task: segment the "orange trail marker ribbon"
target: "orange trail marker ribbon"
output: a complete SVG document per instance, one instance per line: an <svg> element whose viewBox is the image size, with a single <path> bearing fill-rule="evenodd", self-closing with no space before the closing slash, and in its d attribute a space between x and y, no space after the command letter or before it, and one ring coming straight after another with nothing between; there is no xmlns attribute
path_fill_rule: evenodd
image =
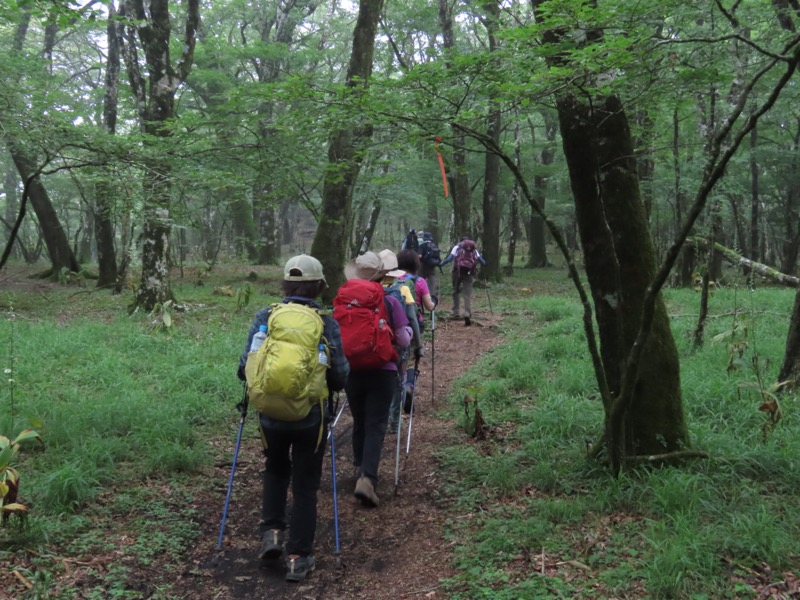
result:
<svg viewBox="0 0 800 600"><path fill-rule="evenodd" d="M439 165L442 177L445 198L449 197L449 193L447 180L446 171L442 155L439 149L439 144L443 138L437 137L435 140L435 146Z"/></svg>

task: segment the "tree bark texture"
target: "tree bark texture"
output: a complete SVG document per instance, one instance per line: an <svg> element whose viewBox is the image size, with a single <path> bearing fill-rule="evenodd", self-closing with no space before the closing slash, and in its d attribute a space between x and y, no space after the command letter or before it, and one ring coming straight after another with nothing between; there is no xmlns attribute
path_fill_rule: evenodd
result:
<svg viewBox="0 0 800 600"><path fill-rule="evenodd" d="M113 287L116 283L118 275L113 217L113 185L109 174L107 177L96 186L95 213L94 223L98 265L97 288ZM115 135L117 118L119 83L120 59L119 53L121 32L116 17L116 5L112 0L108 2L109 16L107 26L107 41L108 47L105 78L105 89L103 109L103 120L106 131L111 135Z"/></svg>
<svg viewBox="0 0 800 600"><path fill-rule="evenodd" d="M9 149L21 178L28 183L28 196L38 220L51 263L50 275L55 278L64 268L70 272L80 272L80 267L76 259L66 233L44 185L41 181L34 161L13 143L9 143Z"/></svg>
<svg viewBox="0 0 800 600"><path fill-rule="evenodd" d="M350 233L348 229L354 188L360 169L366 144L372 134L372 127L367 124L354 124L344 126L332 133L329 140L328 153L328 167L324 175L322 201L318 226L311 248L311 254L320 260L329 286L322 296L323 301L330 302L344 279L343 266L349 257L345 256ZM353 42L347 76L347 87L355 92L366 87L371 76L376 32L383 0L360 0L358 16L353 35Z"/></svg>
<svg viewBox="0 0 800 600"><path fill-rule="evenodd" d="M500 255L501 251L500 240L500 204L498 196L500 173L500 157L495 153L488 151L485 155L484 182L482 211L483 215L483 254L486 264L481 270L481 277L486 280L499 282L501 278L500 265ZM499 48L497 34L500 9L499 3L495 0L486 3L482 6L486 12L485 24L489 41L489 53L496 52ZM487 136L498 146L500 145L501 127L501 107L498 101L490 96L488 105L487 126Z"/></svg>
<svg viewBox="0 0 800 600"><path fill-rule="evenodd" d="M604 369L612 397L620 392L623 366L640 327L644 294L656 270L655 255L639 190L631 134L622 105L617 97L593 98L592 107L570 95L558 101L560 126L576 208L576 213L585 259L586 270L596 310ZM651 332L644 350L630 408L623 415L616 414L607 406L607 432L613 419L622 419L623 439L606 439L610 447L617 445L627 454L656 454L684 449L688 444L680 387L679 360L663 300L659 299Z"/></svg>
<svg viewBox="0 0 800 600"><path fill-rule="evenodd" d="M462 236L474 237L474 233L471 228L470 221L471 204L469 178L466 164L465 135L460 129L453 127L451 165L448 169L448 185L452 199L453 209L453 225L450 234L452 239L456 241ZM443 36L443 46L447 55L455 51L455 37L453 23L452 8L448 0L438 0L438 14ZM451 65L449 56L446 60L446 64Z"/></svg>
<svg viewBox="0 0 800 600"><path fill-rule="evenodd" d="M509 275L513 274L517 243L521 232L519 211L521 192L519 182L515 180L511 193L510 204L508 258L506 271ZM519 170L521 167L521 135L520 126L518 121L519 113L515 111L515 117L517 117L514 127L514 162Z"/></svg>
<svg viewBox="0 0 800 600"><path fill-rule="evenodd" d="M794 305L787 338L783 363L778 378L778 382L787 382L783 389L784 391L791 392L795 391L800 388L800 287L795 296Z"/></svg>
<svg viewBox="0 0 800 600"><path fill-rule="evenodd" d="M144 201L142 235L142 271L140 283L135 295L134 306L149 312L157 305L173 299L169 274L169 242L172 225L171 210L171 169L168 161L159 150L158 140L171 137L168 122L175 117L175 95L178 87L188 76L193 60L197 28L199 24L199 0L188 0L181 56L174 67L170 55L171 22L169 0L151 0L146 11L144 0L126 0L126 14L137 21L137 26L129 26L124 49L129 78L139 109L143 132L150 138L149 144L154 150L144 183ZM140 70L134 39L137 34L145 55L148 77L147 82Z"/></svg>
<svg viewBox="0 0 800 600"><path fill-rule="evenodd" d="M544 122L544 142L536 162L541 168L534 176L534 183L533 190L534 196L541 208L545 209L549 178L545 171L552 165L555 159L555 142L558 129L558 115L550 109L541 111ZM536 212L532 210L531 223L531 243L529 267L546 267L549 263L546 248L546 230L544 221Z"/></svg>
<svg viewBox="0 0 800 600"><path fill-rule="evenodd" d="M797 267L797 261L800 250L800 179L797 175L800 158L800 116L795 121L795 133L791 149L792 157L790 172L796 175L791 179L786 192L786 198L784 206L784 219L785 227L781 258L781 271L788 274L796 275Z"/></svg>

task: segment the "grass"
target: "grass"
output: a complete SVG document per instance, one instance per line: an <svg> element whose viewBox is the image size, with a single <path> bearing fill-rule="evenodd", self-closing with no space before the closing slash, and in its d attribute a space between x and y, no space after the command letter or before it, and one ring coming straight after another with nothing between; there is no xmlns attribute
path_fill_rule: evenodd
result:
<svg viewBox="0 0 800 600"><path fill-rule="evenodd" d="M459 575L444 583L446 596L454 600L540 598L751 598L781 573L800 575L800 403L795 396L781 399L783 417L774 429L766 429L756 381L774 382L781 359L794 294L792 290L722 288L712 298L705 345L697 350L691 344L699 297L691 290L667 290L665 295L680 356L683 398L692 445L711 457L674 467L628 471L616 480L587 457L587 448L602 435L603 415L585 345L580 307L561 269L523 270L490 290L494 313L502 313L502 342L456 383L449 407L455 423L461 421L465 388L476 396L491 433L480 445L468 439L439 453L450 505L448 531ZM38 422L47 447L25 446L20 453L21 499L33 508L25 526L0 529L0 560L14 568L23 547L37 553L19 571L33 585L28 598L74 597L77 590L54 585L65 566L60 558L111 554L123 540L131 561L91 576L79 593L85 598L171 598L169 588L143 590L132 584L137 572L157 563L164 572L184 567L182 556L199 534L198 510L208 510L198 495L221 438L232 447L241 390L233 372L255 309L277 299L279 268L260 268L251 305L241 310L234 297L214 294L221 285L237 289L246 282L249 269L226 267L198 286L194 277L175 281L175 291L186 310L171 312L172 325L147 314L126 315L130 294L121 297L69 287L0 295L0 341L0 370L10 369L0 384L0 433L11 434Z"/></svg>
<svg viewBox="0 0 800 600"><path fill-rule="evenodd" d="M234 438L238 415L234 407L241 397L241 385L235 377L236 364L255 310L277 298L280 269L261 267L250 307L239 307L234 297L214 294L215 287L227 285L235 289L247 282L247 272L228 269L216 276L218 281L201 286L177 279L173 286L183 310L173 310L169 328L152 315L126 313L130 297L60 285L40 293L3 293L0 297L0 371L5 375L0 385L0 434L14 434L33 423L39 428L46 447L23 446L16 466L21 474L20 500L32 508L23 528L15 524L0 530L0 562L23 569L19 572L33 585L27 597L48 598L118 598L169 597L169 591L144 591L135 583L138 571L157 561L161 571L183 568L183 555L200 533L196 518L197 502L190 497L199 485L210 486L207 474L220 445L208 441ZM60 556L87 557L109 555L124 541L125 550L134 560L114 569L98 571L91 584L78 590L54 584L63 567ZM18 550L41 556L30 564L17 562ZM132 531L119 531L121 522L132 526ZM173 490L165 501L164 488Z"/></svg>
<svg viewBox="0 0 800 600"><path fill-rule="evenodd" d="M696 350L691 343L700 297L691 290L666 290L665 295L680 356L683 400L693 447L708 453L710 458L678 466L628 471L616 481L586 456L586 448L602 435L603 419L580 320L582 310L573 293L560 291L540 297L534 290L553 281L540 280L537 272L522 271L507 288L508 297L495 301L504 314L504 342L457 382L455 389L473 388L491 433L487 441L442 449L440 459L457 512L469 516L451 520L449 534L456 545L454 560L461 573L446 583L450 598L597 598L610 596L660 598L754 598L771 580L767 573L800 575L800 423L797 396L781 398L782 418L774 429L766 428L760 389L774 383L781 360L795 291L769 288L742 291L736 287L718 290L711 300L704 345ZM458 416L460 393L452 393L452 416Z"/></svg>

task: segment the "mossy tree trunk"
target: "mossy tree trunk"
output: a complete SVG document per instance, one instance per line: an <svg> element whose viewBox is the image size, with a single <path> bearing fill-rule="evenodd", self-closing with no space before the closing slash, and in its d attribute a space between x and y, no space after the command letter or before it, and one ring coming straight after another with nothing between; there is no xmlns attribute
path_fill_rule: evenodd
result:
<svg viewBox="0 0 800 600"><path fill-rule="evenodd" d="M311 248L311 254L320 260L329 286L322 296L323 301L331 302L338 288L344 280L343 266L346 261L347 242L350 238L349 226L353 192L363 159L367 143L372 135L372 128L369 124L359 125L344 124L330 135L328 150L328 167L324 175L322 199L317 230ZM353 91L352 98L358 98L359 91L366 87L372 72L376 30L382 6L382 0L360 0L359 11L353 35L353 43L347 75L347 87Z"/></svg>
<svg viewBox="0 0 800 600"><path fill-rule="evenodd" d="M471 230L470 217L471 201L469 179L466 163L465 136L457 127L453 127L451 163L448 167L448 185L452 200L453 216L452 229L449 233L453 242L457 242L461 236L475 236ZM451 63L449 56L455 49L455 37L453 23L453 5L447 0L438 0L438 13L443 39L443 46L447 55L446 63L449 67Z"/></svg>
<svg viewBox="0 0 800 600"><path fill-rule="evenodd" d="M166 157L165 142L171 137L170 122L175 116L175 96L178 88L186 79L192 66L199 19L199 0L188 0L180 55L176 65L172 64L170 52L171 30L170 3L166 0L152 0L145 6L144 0L126 0L124 7L126 16L136 22L126 26L122 49L132 90L136 101L146 146L151 150L143 186L144 194L141 259L142 263L141 279L131 308L140 308L149 312L157 305L173 299L169 274L169 243L172 226L171 203L171 166ZM137 39L144 54L144 61L139 61ZM143 72L143 64L147 70L147 78Z"/></svg>
<svg viewBox="0 0 800 600"><path fill-rule="evenodd" d="M576 209L576 216L585 258L585 264L596 312L604 370L612 399L621 391L623 367L639 330L645 293L656 271L655 253L640 195L632 139L625 113L618 97L593 98L591 105L568 95L558 101L560 127ZM624 456L646 454L662 454L686 448L689 443L682 404L678 356L663 300L659 299L656 304L653 325L643 353L631 403L628 408L611 401L606 407L606 442L609 448L621 448Z"/></svg>
<svg viewBox="0 0 800 600"><path fill-rule="evenodd" d="M556 136L558 129L558 121L557 114L551 109L545 109L541 111L544 122L544 141L536 162L538 167L534 177L534 198L544 210L546 203L549 177L547 173L555 158ZM531 215L531 221L529 267L546 267L549 263L546 248L546 229L544 221L533 209Z"/></svg>
<svg viewBox="0 0 800 600"><path fill-rule="evenodd" d="M94 224L98 266L97 288L112 288L116 285L118 276L113 209L114 187L110 173L105 175L97 184L96 191L95 208L96 212ZM108 47L106 63L105 84L103 107L103 124L109 135L115 135L118 112L119 78L120 66L120 43L121 29L116 17L116 4L112 1L108 3L109 17L107 25L107 39Z"/></svg>
<svg viewBox="0 0 800 600"><path fill-rule="evenodd" d="M778 382L787 382L783 390L789 392L795 392L800 386L800 287L795 296L794 305L786 343L785 353L783 363L778 378Z"/></svg>

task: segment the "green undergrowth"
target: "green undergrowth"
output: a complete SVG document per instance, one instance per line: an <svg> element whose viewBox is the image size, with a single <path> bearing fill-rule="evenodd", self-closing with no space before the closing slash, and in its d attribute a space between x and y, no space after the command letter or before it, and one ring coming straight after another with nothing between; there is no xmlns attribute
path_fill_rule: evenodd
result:
<svg viewBox="0 0 800 600"><path fill-rule="evenodd" d="M169 589L160 590L141 573L156 567L160 578L183 566L183 556L199 534L198 511L221 510L207 505L207 489L221 485L210 477L212 463L227 459L235 441L242 388L234 372L255 310L278 299L279 268L259 267L259 277L251 283L246 270L206 277L201 286L191 274L172 283L178 304L148 315L138 312L129 316L130 291L118 297L102 291L55 285L42 293L7 292L0 295L0 370L5 374L0 385L0 434L11 435L35 425L45 444L41 449L30 443L20 449L17 468L21 475L20 501L29 506L27 520L0 528L0 562L17 570L32 586L28 598L75 598L76 590L56 581L65 568L64 556L83 562L98 558L96 566L87 567L81 598L169 598ZM250 304L245 306L234 292L250 284ZM110 556L113 569L102 560Z"/></svg>
<svg viewBox="0 0 800 600"><path fill-rule="evenodd" d="M800 576L800 403L795 396L779 397L782 418L772 427L761 407L782 361L795 290L726 288L713 293L703 347L693 349L692 338L699 307L699 295L691 290L666 290L665 297L680 355L683 399L692 446L710 456L677 466L631 470L615 480L587 454L602 434L603 414L584 338L581 307L575 293L563 288L553 293L551 271L540 282L538 272L523 271L507 284L504 298L493 303L503 314L502 343L455 383L450 403L452 414L470 432L462 401L466 390L474 396L487 426L487 438L478 442L465 435L461 444L441 450L439 457L453 503L448 529L459 574L447 582L448 597L454 600L540 598L756 598L764 585Z"/></svg>

